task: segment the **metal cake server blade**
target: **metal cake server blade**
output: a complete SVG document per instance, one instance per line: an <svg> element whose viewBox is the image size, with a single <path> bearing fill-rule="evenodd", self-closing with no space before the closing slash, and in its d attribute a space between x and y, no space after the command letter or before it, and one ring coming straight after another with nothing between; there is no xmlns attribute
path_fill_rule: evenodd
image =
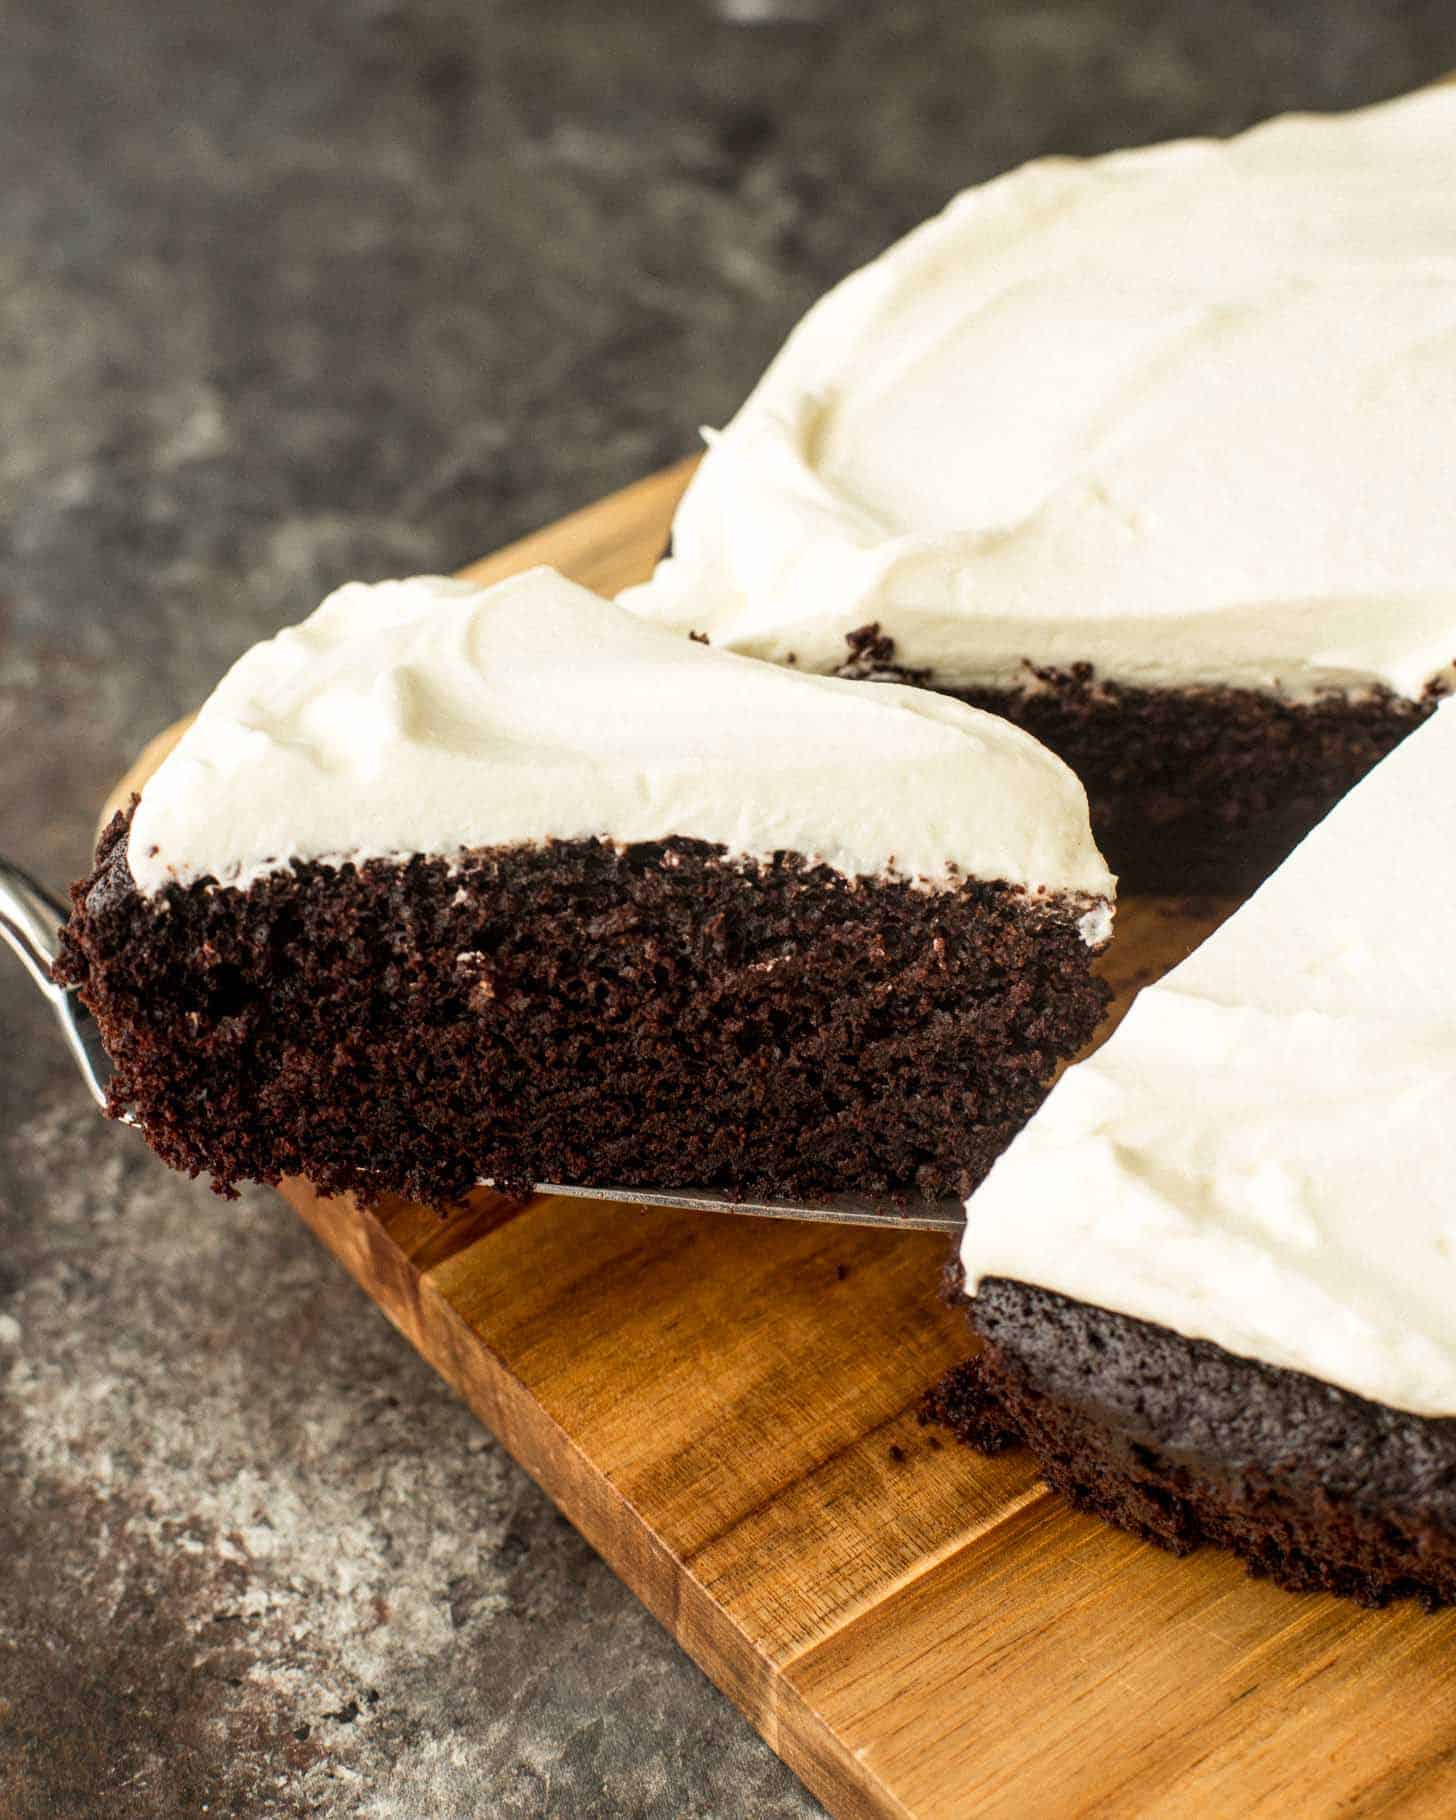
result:
<svg viewBox="0 0 1456 1820"><path fill-rule="evenodd" d="M643 1206L903 1230L961 1231L965 1213L959 1200L908 1196L893 1204L854 1194L819 1196L809 1202L735 1197L730 1191L707 1188L650 1189L543 1183L535 1185L539 1194L614 1201ZM69 914L67 906L17 865L0 855L0 936L15 952L52 1009L93 1101L105 1111L112 1064L104 1049L96 1023L74 992L55 983L50 970L58 952L57 933Z"/></svg>
<svg viewBox="0 0 1456 1820"><path fill-rule="evenodd" d="M905 1230L960 1232L964 1224L964 1206L959 1200L910 1195L898 1204L880 1203L871 1197L851 1194L818 1196L810 1202L767 1199L735 1198L731 1192L708 1188L688 1188L666 1191L626 1188L536 1184L537 1193L617 1201L636 1205L697 1211L745 1214L759 1217Z"/></svg>
<svg viewBox="0 0 1456 1820"><path fill-rule="evenodd" d="M53 1010L76 1064L95 1103L105 1111L112 1065L102 1045L99 1031L90 1013L71 990L56 983L50 971L58 952L57 933L69 914L68 907L14 863L0 855L0 936L16 954Z"/></svg>

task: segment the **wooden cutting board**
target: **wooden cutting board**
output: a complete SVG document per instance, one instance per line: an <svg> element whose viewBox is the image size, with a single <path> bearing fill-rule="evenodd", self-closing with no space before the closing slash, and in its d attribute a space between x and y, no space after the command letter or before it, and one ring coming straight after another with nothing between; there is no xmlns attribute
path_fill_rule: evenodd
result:
<svg viewBox="0 0 1456 1820"><path fill-rule="evenodd" d="M296 1182L283 1191L303 1219L836 1816L1058 1820L1065 1816L1451 1815L1456 1809L1456 1616L1427 1617L1410 1606L1369 1614L1329 1598L1280 1594L1213 1550L1180 1562L1067 1509L1039 1485L1024 1455L986 1461L916 1421L922 1393L971 1348L961 1317L938 1300L945 1239L539 1197L521 1209L483 1193L450 1221L400 1201L369 1215ZM647 575L691 467L683 463L466 570L487 580L545 561L608 593ZM1107 967L1121 1005L1209 932L1220 905L1124 901ZM174 734L154 743L118 793L131 790L155 766Z"/></svg>

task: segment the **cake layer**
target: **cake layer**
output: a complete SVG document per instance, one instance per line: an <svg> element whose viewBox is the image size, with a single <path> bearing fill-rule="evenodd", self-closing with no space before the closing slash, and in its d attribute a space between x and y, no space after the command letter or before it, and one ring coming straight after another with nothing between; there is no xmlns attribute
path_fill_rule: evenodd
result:
<svg viewBox="0 0 1456 1820"><path fill-rule="evenodd" d="M722 846L732 856L765 860L789 851L850 877L895 876L947 888L965 876L1105 899L1112 881L1090 837L1085 796L1073 774L1028 735L988 715L923 692L798 675L705 647L646 624L544 568L488 589L435 578L340 588L304 623L251 650L232 669L146 788L130 832L130 874L145 894L204 878L242 886L301 861L345 862L599 838L625 844L679 836ZM1088 924L1090 939L1106 939L1105 905Z"/></svg>
<svg viewBox="0 0 1456 1820"><path fill-rule="evenodd" d="M1433 1416L1456 1415L1456 1121L1450 1114L1456 1067L1456 951L1449 910L1456 897L1456 705L1445 705L1359 785L1248 903L1180 967L1143 993L1108 1044L1068 1073L971 1202L961 1259L969 1289L992 1277L1030 1284L1221 1346L1228 1353L1304 1374L1395 1409Z"/></svg>
<svg viewBox="0 0 1456 1820"><path fill-rule="evenodd" d="M875 621L936 688L1034 689L1032 668L1090 664L1099 680L1141 688L1233 687L1297 698L1384 688L1412 702L1451 680L1456 662L1456 525L1448 501L1449 431L1456 410L1456 91L1445 89L1340 118L1288 117L1226 142L1188 141L1088 160L1044 159L971 191L828 295L804 319L738 416L711 444L674 523L672 558L624 602L640 615L756 656L828 673L843 663L849 634Z"/></svg>
<svg viewBox="0 0 1456 1820"><path fill-rule="evenodd" d="M1033 1449L1052 1486L1078 1506L1179 1554L1207 1542L1228 1548L1287 1590L1328 1590L1370 1605L1413 1594L1430 1606L1456 1602L1456 1421L1394 1411L1304 1375L1233 1356L1220 1347L1026 1285L993 1278L984 1280L970 1310L984 1349L936 1388L926 1413L983 1450L1023 1441Z"/></svg>
<svg viewBox="0 0 1456 1820"><path fill-rule="evenodd" d="M904 881L853 879L790 854L759 863L691 839L649 844L565 841L340 867L305 861L238 890L204 880L145 895L129 875L127 825L119 816L103 839L94 876L77 888L59 970L93 1009L114 1064L112 1111L133 1114L162 1158L230 1189L239 1180L304 1175L321 1189L374 1199L388 1191L444 1206L483 1178L508 1189L543 1181L622 1186L717 1186L793 1198L824 1192L955 1194L969 1189L1041 1099L1058 1062L1088 1042L1108 1002L1082 929L1086 902L970 880L930 892Z"/></svg>
<svg viewBox="0 0 1456 1820"><path fill-rule="evenodd" d="M1310 829L1381 759L1436 709L1436 698L1414 703L1383 689L1350 697L1335 693L1294 702L1259 690L1220 688L1144 688L1102 682L1084 665L1069 670L1038 669L1033 688L956 690L949 693L1020 725L1065 760L1087 789L1094 839L1115 862L1125 890L1171 894L1246 895L1262 882ZM892 640L879 632L856 635L857 647L875 646L880 659L853 658L842 673L891 680L924 680L916 672L901 672L893 662Z"/></svg>

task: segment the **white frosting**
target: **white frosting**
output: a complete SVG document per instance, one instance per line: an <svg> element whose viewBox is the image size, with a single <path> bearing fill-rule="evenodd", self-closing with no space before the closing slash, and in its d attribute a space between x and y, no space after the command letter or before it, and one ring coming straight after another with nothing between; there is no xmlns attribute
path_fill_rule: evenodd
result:
<svg viewBox="0 0 1456 1820"><path fill-rule="evenodd" d="M710 649L641 621L544 568L489 589L432 577L340 588L305 623L253 648L233 667L145 789L128 838L131 872L143 892L204 877L243 885L296 859L353 860L597 836L623 843L681 836L722 844L739 857L797 851L851 876L892 874L943 885L960 874L1036 888L1107 896L1113 884L1090 835L1085 794L1072 772L1030 737L995 718L922 691L809 677Z"/></svg>
<svg viewBox="0 0 1456 1820"><path fill-rule="evenodd" d="M1421 1414L1456 1415L1456 945L1456 703L1448 703L1354 789L1261 890L1192 957L1143 994L1104 1049L1066 1074L969 1203L962 1259L970 1286L992 1276L1032 1283Z"/></svg>
<svg viewBox="0 0 1456 1820"><path fill-rule="evenodd" d="M1106 679L1150 685L1234 684L1297 696L1383 684L1409 698L1456 672L1456 524L1450 480L1456 365L1456 88L1339 118L1285 117L1228 142L1187 141L1085 161L1043 159L970 192L830 293L805 317L732 425L717 435L677 514L672 554L649 584L622 597L635 612L749 654L829 672L846 659L845 632L876 620L896 641L896 658L948 685L1028 683L1026 666L1091 662Z"/></svg>

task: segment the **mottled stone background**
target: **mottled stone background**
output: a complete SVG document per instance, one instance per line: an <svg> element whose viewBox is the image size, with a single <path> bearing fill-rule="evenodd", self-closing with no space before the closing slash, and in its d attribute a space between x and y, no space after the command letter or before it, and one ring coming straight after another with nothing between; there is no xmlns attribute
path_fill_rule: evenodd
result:
<svg viewBox="0 0 1456 1820"><path fill-rule="evenodd" d="M1387 95L1456 66L1456 11L1447 0L1399 4L1101 3L611 0L0 0L0 846L58 883L84 867L94 807L143 739L200 698L233 656L347 577L453 566L680 455L736 404L786 329L821 288L967 183L1044 149L1079 152ZM0 1815L5 1820L311 1814L392 1820L625 1815L784 1819L818 1812L785 1770L269 1194L227 1206L155 1165L134 1138L97 1120L19 971L0 956Z"/></svg>

